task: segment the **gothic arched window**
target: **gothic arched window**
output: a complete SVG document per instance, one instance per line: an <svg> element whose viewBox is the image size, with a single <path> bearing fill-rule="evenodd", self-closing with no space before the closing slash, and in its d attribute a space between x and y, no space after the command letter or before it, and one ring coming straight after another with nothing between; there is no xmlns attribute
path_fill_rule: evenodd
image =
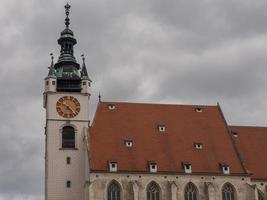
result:
<svg viewBox="0 0 267 200"><path fill-rule="evenodd" d="M190 181L190 184L189 182L185 188L184 194L185 198L185 200L197 200L197 190L196 186L192 183Z"/></svg>
<svg viewBox="0 0 267 200"><path fill-rule="evenodd" d="M223 186L222 193L222 199L225 200L235 200L235 190L233 186L229 183L227 183Z"/></svg>
<svg viewBox="0 0 267 200"><path fill-rule="evenodd" d="M160 189L158 185L154 182L154 181L150 183L147 187L147 200L159 200L160 198Z"/></svg>
<svg viewBox="0 0 267 200"><path fill-rule="evenodd" d="M120 200L120 188L119 184L115 181L112 181L110 185L108 187L108 191L107 189L108 195L107 193L108 197L108 200Z"/></svg>
<svg viewBox="0 0 267 200"><path fill-rule="evenodd" d="M75 131L73 127L69 126L65 126L64 128L63 126L62 133L62 148L75 148Z"/></svg>

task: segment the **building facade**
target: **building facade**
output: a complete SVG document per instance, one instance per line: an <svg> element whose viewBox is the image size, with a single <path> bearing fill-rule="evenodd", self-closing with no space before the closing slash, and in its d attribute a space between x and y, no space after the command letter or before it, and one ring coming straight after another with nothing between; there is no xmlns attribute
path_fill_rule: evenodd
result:
<svg viewBox="0 0 267 200"><path fill-rule="evenodd" d="M229 126L226 121L219 105L184 105L150 104L119 102L103 102L99 101L93 122L89 125L89 101L91 93L91 81L88 75L83 55L81 65L77 62L74 53L74 46L77 42L72 31L69 27L70 23L69 14L70 7L68 3L65 7L66 11L65 28L61 33L58 42L61 48L59 58L54 65L53 54L48 74L44 81L45 85L44 96L44 107L46 111L46 121L45 136L46 140L45 163L45 200L52 200L193 200L260 200L267 199L267 127L259 127Z"/></svg>

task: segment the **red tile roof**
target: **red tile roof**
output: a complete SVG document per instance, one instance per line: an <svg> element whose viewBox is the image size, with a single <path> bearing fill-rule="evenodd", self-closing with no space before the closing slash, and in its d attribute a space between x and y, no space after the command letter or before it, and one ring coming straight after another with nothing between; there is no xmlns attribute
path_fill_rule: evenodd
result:
<svg viewBox="0 0 267 200"><path fill-rule="evenodd" d="M184 173L182 162L187 162L191 164L193 173L218 173L223 174L218 163L227 163L232 174L245 174L231 141L226 124L218 106L169 105L159 104L119 103L100 102L98 106L93 123L89 131L90 159L90 167L92 171L108 171L107 161L114 160L118 162L118 171L139 172L149 172L147 163L152 160L157 163L158 172L171 172ZM134 146L130 147L126 147L124 141L126 140L132 140ZM199 150L194 147L194 143L203 143L203 149ZM166 129L165 132L159 132L158 125L165 125ZM116 105L114 110L108 109L109 104ZM198 107L203 108L202 112L194 111Z"/></svg>
<svg viewBox="0 0 267 200"><path fill-rule="evenodd" d="M237 126L231 126L230 129L237 134L237 137L234 137L235 144L236 143L241 155L244 162L245 167L251 172L252 172L252 178L257 179L263 179L267 180L267 127L257 127Z"/></svg>

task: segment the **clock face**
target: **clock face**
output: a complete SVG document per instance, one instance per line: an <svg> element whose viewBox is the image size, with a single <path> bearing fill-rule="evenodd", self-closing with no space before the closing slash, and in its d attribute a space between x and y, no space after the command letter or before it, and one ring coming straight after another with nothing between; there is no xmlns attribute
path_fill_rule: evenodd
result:
<svg viewBox="0 0 267 200"><path fill-rule="evenodd" d="M77 116L80 111L80 105L79 101L75 98L71 96L63 96L57 101L56 105L56 109L59 115L65 118L72 118L76 116Z"/></svg>

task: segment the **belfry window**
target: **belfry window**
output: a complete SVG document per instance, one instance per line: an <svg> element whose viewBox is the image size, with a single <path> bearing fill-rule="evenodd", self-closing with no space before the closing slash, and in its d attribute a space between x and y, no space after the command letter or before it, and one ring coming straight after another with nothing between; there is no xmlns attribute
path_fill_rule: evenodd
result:
<svg viewBox="0 0 267 200"><path fill-rule="evenodd" d="M73 127L69 126L65 126L64 128L63 126L62 133L62 148L75 148L75 132Z"/></svg>
<svg viewBox="0 0 267 200"><path fill-rule="evenodd" d="M108 197L108 200L120 200L120 188L119 184L115 181L112 181L108 188L108 195L107 193Z"/></svg>
<svg viewBox="0 0 267 200"><path fill-rule="evenodd" d="M160 191L159 187L155 182L151 182L147 187L147 200L160 200Z"/></svg>
<svg viewBox="0 0 267 200"><path fill-rule="evenodd" d="M223 186L222 193L222 199L225 200L235 200L235 191L232 185L228 183L227 183Z"/></svg>
<svg viewBox="0 0 267 200"><path fill-rule="evenodd" d="M190 181L190 184L189 182L185 188L184 194L185 198L185 200L197 200L197 190L196 186L192 183Z"/></svg>

